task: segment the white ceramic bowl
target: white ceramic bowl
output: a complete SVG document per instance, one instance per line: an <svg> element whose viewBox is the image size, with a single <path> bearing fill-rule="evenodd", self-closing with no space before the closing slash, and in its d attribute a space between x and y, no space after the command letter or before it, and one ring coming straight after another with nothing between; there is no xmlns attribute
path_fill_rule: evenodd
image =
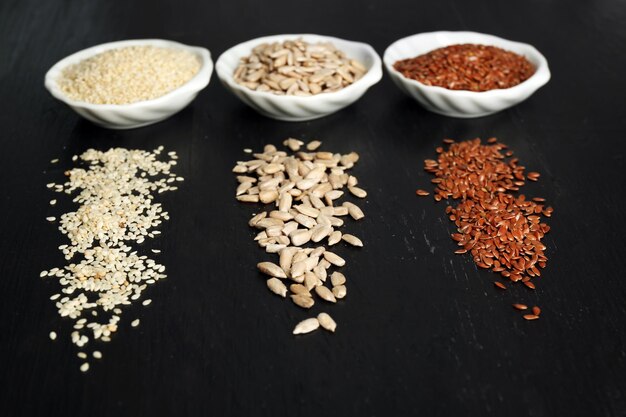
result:
<svg viewBox="0 0 626 417"><path fill-rule="evenodd" d="M213 65L209 51L205 48L189 46L176 42L157 39L144 39L140 40L129 40L102 44L79 51L63 59L54 65L45 75L45 86L52 95L68 105L79 114L94 123L107 128L118 129L129 129L149 125L164 120L186 107L209 82L213 69ZM197 56L201 63L201 67L198 73L190 80L180 87L162 96L155 99L120 105L106 104L95 104L74 100L66 97L59 87L57 81L64 68L107 50L124 47L139 46L148 46L163 47L186 50Z"/></svg>
<svg viewBox="0 0 626 417"><path fill-rule="evenodd" d="M520 103L549 81L550 73L546 59L540 52L531 45L507 40L495 36L471 32L452 32L440 31L414 35L399 40L390 45L385 51L383 59L386 68L395 84L403 91L415 99L428 110L447 116L463 118L481 117L495 113ZM441 87L425 85L417 81L405 77L393 68L393 64L399 60L415 57L441 47L463 43L483 44L502 48L524 56L536 67L536 72L527 80L511 88L477 92L461 90L451 90Z"/></svg>
<svg viewBox="0 0 626 417"><path fill-rule="evenodd" d="M285 34L258 38L237 45L224 52L216 62L216 72L221 81L228 89L245 103L267 117L285 121L303 121L319 118L333 113L351 104L360 98L368 89L382 79L382 66L380 58L373 48L368 44L350 41L332 37L310 34ZM354 83L338 91L310 96L282 96L267 92L258 92L236 83L233 76L241 58L250 55L253 48L262 43L281 42L287 40L293 40L300 38L309 43L326 42L331 42L339 49L346 53L347 57L359 60L368 70L364 76Z"/></svg>

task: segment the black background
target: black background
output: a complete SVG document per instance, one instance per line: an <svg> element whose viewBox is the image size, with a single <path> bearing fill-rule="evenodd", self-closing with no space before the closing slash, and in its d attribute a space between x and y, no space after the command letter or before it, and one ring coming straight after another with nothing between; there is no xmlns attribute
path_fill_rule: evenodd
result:
<svg viewBox="0 0 626 417"><path fill-rule="evenodd" d="M0 6L0 163L2 178L0 190L0 416L42 415L129 416L193 415L390 416L622 416L626 415L626 300L624 200L626 3L620 1L417 2L360 0L299 2L227 1L43 1L3 0ZM232 44L274 33L318 33L371 43L381 56L386 46L402 36L434 30L473 30L533 44L547 57L553 76L549 84L519 106L489 117L471 120L453 119L428 113L394 87L387 75L356 104L327 118L304 123L277 122L254 113L226 91L215 77L189 108L163 123L132 131L112 131L95 127L52 98L43 87L44 72L63 56L102 42L155 36L210 48L214 59ZM69 342L70 320L61 320L48 297L58 291L58 283L38 278L39 271L65 264L57 248L65 239L45 218L72 209L69 199L46 190L45 183L60 180L73 155L91 147L106 149L113 146L152 149L160 144L180 154L177 172L186 178L179 191L158 197L173 218L162 227L162 237L146 242L142 249L161 248L158 258L168 267L168 279L149 289L150 307L133 306L124 310L122 327L111 343L97 345L105 357L80 374L76 348ZM359 251L342 245L336 251L347 259L348 298L334 306L315 305L339 321L336 335L320 331L297 339L290 334L293 325L310 314L269 293L254 264L269 257L255 245L246 222L254 208L237 203L233 197L236 183L230 169L246 147L260 149L264 143L278 143L288 136L323 140L325 150L361 153L355 173L370 194L363 206L367 219L345 226L367 242ZM431 188L422 164L444 137L466 139L495 136L510 146L528 169L542 172L541 180L524 188L528 196L544 196L555 209L546 243L549 261L535 293L517 285L503 293L493 288L493 273L477 269L469 257L453 255L452 226L444 214L444 204L413 195L417 187ZM538 304L544 309L540 320L526 323L510 304L515 302ZM133 330L128 323L139 316L142 325ZM54 344L47 337L51 329L60 333ZM52 197L61 200L54 208L47 204Z"/></svg>

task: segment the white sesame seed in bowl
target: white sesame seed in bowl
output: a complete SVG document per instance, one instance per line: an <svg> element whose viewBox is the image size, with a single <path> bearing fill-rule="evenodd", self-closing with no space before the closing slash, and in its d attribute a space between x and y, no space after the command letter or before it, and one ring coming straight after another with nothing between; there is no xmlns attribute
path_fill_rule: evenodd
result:
<svg viewBox="0 0 626 417"><path fill-rule="evenodd" d="M207 49L159 39L142 39L106 43L79 51L57 62L45 75L45 86L52 95L69 106L80 115L98 125L113 129L130 129L149 125L164 120L186 107L209 82L213 69L211 54Z"/></svg>
<svg viewBox="0 0 626 417"><path fill-rule="evenodd" d="M223 85L246 104L267 117L285 121L305 121L327 116L344 108L355 102L371 87L382 79L382 66L381 59L372 46L365 43L350 41L333 37L311 34L282 34L257 38L232 47L220 55L216 62L216 72ZM254 52L265 44L270 47L283 48L268 56L276 60L263 69L269 77L278 76L277 81L284 81L293 87L266 88L260 84L272 85L271 79L258 82L246 83L245 77L240 77L240 68L245 62L251 71L259 64L250 60L251 56L258 53ZM358 66L360 74L352 79L351 74L347 74L348 83L328 88L318 81L312 80L318 74L306 75L306 70L335 72L328 78L337 77L342 70L335 65L343 66L346 59L349 66ZM285 49L291 43L305 43L299 46L306 55L310 48L318 50L312 52L313 58L329 51L319 51L320 47L336 51L340 62L333 58L331 63L326 58L312 59L310 55L293 58L294 63L276 62L285 60ZM284 80L282 74L275 74L290 67L295 70L285 72L287 78L295 78L301 88L296 90L294 80ZM317 89L321 85L322 91L309 90L313 83ZM256 78L255 74L250 73L248 79L252 80ZM298 59L305 60L300 67L297 63ZM310 67L320 64L322 68L315 69ZM285 66L274 71L278 65Z"/></svg>

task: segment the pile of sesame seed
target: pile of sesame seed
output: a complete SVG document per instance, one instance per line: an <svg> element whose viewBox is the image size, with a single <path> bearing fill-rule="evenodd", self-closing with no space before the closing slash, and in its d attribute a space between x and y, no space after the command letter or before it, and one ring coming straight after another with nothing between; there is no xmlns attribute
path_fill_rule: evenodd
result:
<svg viewBox="0 0 626 417"><path fill-rule="evenodd" d="M131 46L109 50L84 60L65 69L58 80L59 87L70 99L96 104L128 104L140 101L155 99L166 94L183 85L196 75L200 69L201 63L195 55L187 51L153 46Z"/></svg>
<svg viewBox="0 0 626 417"><path fill-rule="evenodd" d="M62 287L62 291L49 298L55 302L59 315L74 320L74 330L71 334L72 343L81 348L88 344L91 339L109 342L111 335L117 331L122 312L121 306L128 305L140 298L146 287L166 277L164 266L134 250L130 243L142 244L147 238L153 238L161 232L155 229L165 220L169 219L168 213L162 210L161 204L154 202L154 194L178 189L175 183L184 180L170 171L177 164L176 152L168 152L169 159L164 162L156 160L164 148L160 147L152 152L114 148L105 152L89 149L79 157L88 166L75 168L65 172L69 180L63 184L50 183L46 186L54 191L69 194L79 191L72 201L79 204L78 210L62 214L59 221L59 229L71 241L58 247L70 264L41 272L40 276L57 278ZM56 340L56 332L50 332L50 339ZM86 371L89 367L86 362L80 369ZM93 356L98 359L102 355L96 351ZM151 300L147 299L142 304L147 307ZM56 221L56 217L48 217L48 221ZM135 319L133 328L139 323Z"/></svg>

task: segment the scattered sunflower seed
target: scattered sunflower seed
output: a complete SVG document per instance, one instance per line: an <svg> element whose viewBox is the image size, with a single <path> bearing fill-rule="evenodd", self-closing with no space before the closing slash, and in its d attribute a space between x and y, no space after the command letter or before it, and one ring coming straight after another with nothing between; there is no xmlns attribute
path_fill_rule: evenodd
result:
<svg viewBox="0 0 626 417"><path fill-rule="evenodd" d="M350 234L342 234L342 239L353 246L362 247L363 247L363 242L358 238L357 237Z"/></svg>
<svg viewBox="0 0 626 417"><path fill-rule="evenodd" d="M302 321L296 325L293 331L293 335L304 334L309 333L319 328L320 323L317 318L310 318Z"/></svg>
<svg viewBox="0 0 626 417"><path fill-rule="evenodd" d="M256 264L259 271L268 276L266 283L269 290L282 297L289 295L293 303L308 310L315 304L314 296L333 303L346 295L345 276L334 269L345 265L345 260L337 254L326 250L324 242L331 246L343 241L352 246L363 246L363 241L351 234L344 235L338 229L344 225L344 216L350 216L355 220L360 220L365 216L359 207L349 202L338 202L345 197L346 187L354 195L364 198L367 194L358 184L357 178L347 172L359 161L359 155L353 152L343 155L319 150L322 142L314 141L307 144L295 138L288 138L283 143L294 155L277 149L274 145L266 145L261 153L252 153L254 159L247 161L239 161L233 169L237 179L236 197L239 201L266 204L272 207L266 211L257 211L247 223L258 231L254 240L268 253L276 253L279 259L277 263L267 261ZM327 275L331 275L332 290L326 283ZM337 324L330 324L326 316L322 316L333 330ZM309 247L311 242L320 244L316 247ZM290 280L290 284L285 284L284 279Z"/></svg>
<svg viewBox="0 0 626 417"><path fill-rule="evenodd" d="M266 283L269 289L274 293L283 297L283 298L286 297L287 293L287 288L283 282L277 278L269 278Z"/></svg>
<svg viewBox="0 0 626 417"><path fill-rule="evenodd" d="M335 332L337 325L335 321L333 320L331 316L324 312L318 314L317 319L322 328L323 328L331 332Z"/></svg>

